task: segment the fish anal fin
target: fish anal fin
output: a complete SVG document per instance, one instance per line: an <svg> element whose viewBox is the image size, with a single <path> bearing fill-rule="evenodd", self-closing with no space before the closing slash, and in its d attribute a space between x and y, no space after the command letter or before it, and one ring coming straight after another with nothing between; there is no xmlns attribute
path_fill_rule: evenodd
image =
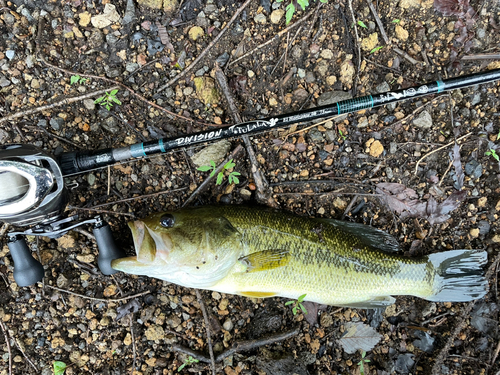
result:
<svg viewBox="0 0 500 375"><path fill-rule="evenodd" d="M332 219L316 219L316 220L327 223L337 228L354 236L366 246L383 251L391 253L400 251L399 243L393 236L381 230L375 228L368 225Z"/></svg>
<svg viewBox="0 0 500 375"><path fill-rule="evenodd" d="M290 253L286 250L279 249L277 250L266 250L253 253L242 257L238 259L241 263L247 266L246 272L253 272L266 271L277 268L282 267L287 265L290 260Z"/></svg>
<svg viewBox="0 0 500 375"><path fill-rule="evenodd" d="M272 297L277 295L277 293L273 292L263 292L245 291L238 291L237 293L243 296L253 298L263 298Z"/></svg>
<svg viewBox="0 0 500 375"><path fill-rule="evenodd" d="M395 303L395 298L390 296L382 296L380 297L375 297L371 299L364 301L357 302L345 304L335 304L335 306L341 307L345 307L363 309L369 309L384 308L389 306Z"/></svg>

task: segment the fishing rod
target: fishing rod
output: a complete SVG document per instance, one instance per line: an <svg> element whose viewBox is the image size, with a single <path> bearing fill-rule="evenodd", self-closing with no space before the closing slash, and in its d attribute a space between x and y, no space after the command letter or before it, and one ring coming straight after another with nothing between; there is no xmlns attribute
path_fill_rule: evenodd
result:
<svg viewBox="0 0 500 375"><path fill-rule="evenodd" d="M8 245L16 265L14 276L20 286L30 285L40 280L43 275L43 268L39 262L34 259L24 239L24 235L46 236L52 238L56 238L83 224L93 224L95 235L99 250L98 264L102 272L108 275L115 272L110 265L111 260L125 256L123 252L116 247L108 224L99 217L79 222L77 214L67 218L63 213L68 201L68 195L64 182L64 177L107 166L128 160L139 159L206 142L263 132L297 123L373 108L405 100L496 81L500 79L500 68L499 69L437 81L410 88L350 99L328 105L246 122L234 125L172 138L164 138L120 148L110 148L92 151L65 152L57 159L45 152L31 145L5 145L0 147L0 220L18 226L32 226L25 231L8 233Z"/></svg>
<svg viewBox="0 0 500 375"><path fill-rule="evenodd" d="M415 87L345 100L331 104L303 110L287 114L283 114L263 119L250 121L226 127L191 134L173 138L164 138L115 149L111 148L94 151L83 151L64 153L60 157L59 162L63 174L68 175L108 166L120 161L144 157L168 152L177 148L186 147L201 143L261 132L284 127L295 123L304 122L326 117L350 113L393 103L411 98L415 98L476 85L492 82L500 79L500 68L489 71L428 83Z"/></svg>

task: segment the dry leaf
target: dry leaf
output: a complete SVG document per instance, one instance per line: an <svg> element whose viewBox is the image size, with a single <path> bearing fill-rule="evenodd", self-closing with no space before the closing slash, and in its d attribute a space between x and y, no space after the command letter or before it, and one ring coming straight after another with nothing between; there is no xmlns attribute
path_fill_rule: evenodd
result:
<svg viewBox="0 0 500 375"><path fill-rule="evenodd" d="M371 350L381 339L382 335L377 332L371 327L361 322L354 323L350 322L345 325L345 333L342 338L338 340L341 345L347 354L354 354L356 351L361 350L367 352Z"/></svg>

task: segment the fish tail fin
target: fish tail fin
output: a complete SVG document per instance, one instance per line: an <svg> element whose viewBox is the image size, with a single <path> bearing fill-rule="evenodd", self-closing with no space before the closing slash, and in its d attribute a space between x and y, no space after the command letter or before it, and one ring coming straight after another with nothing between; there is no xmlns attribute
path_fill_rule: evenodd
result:
<svg viewBox="0 0 500 375"><path fill-rule="evenodd" d="M488 292L488 282L485 277L482 267L487 261L487 252L475 250L453 250L429 255L428 258L435 271L435 275L433 283L433 294L424 298L430 301L439 302L464 302L469 301L483 297Z"/></svg>

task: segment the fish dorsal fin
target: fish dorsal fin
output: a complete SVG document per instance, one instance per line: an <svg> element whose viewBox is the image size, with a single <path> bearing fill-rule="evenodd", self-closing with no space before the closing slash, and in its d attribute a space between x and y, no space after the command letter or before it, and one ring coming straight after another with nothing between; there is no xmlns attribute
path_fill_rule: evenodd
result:
<svg viewBox="0 0 500 375"><path fill-rule="evenodd" d="M271 292L262 292L244 291L238 291L237 293L243 296L253 298L263 298L272 297L277 295L277 293Z"/></svg>
<svg viewBox="0 0 500 375"><path fill-rule="evenodd" d="M318 221L325 222L343 231L355 236L357 238L365 245L372 248L387 252L396 252L401 250L396 239L388 233L375 228L368 225L332 219L317 219Z"/></svg>
<svg viewBox="0 0 500 375"><path fill-rule="evenodd" d="M334 304L339 307L344 307L364 309L369 309L384 308L395 303L395 298L390 296L380 296L367 300L353 303L343 304Z"/></svg>
<svg viewBox="0 0 500 375"><path fill-rule="evenodd" d="M281 267L286 266L290 260L290 253L286 250L278 249L276 250L266 250L258 252L253 253L239 258L238 261L247 266L246 272L254 272L265 271Z"/></svg>

